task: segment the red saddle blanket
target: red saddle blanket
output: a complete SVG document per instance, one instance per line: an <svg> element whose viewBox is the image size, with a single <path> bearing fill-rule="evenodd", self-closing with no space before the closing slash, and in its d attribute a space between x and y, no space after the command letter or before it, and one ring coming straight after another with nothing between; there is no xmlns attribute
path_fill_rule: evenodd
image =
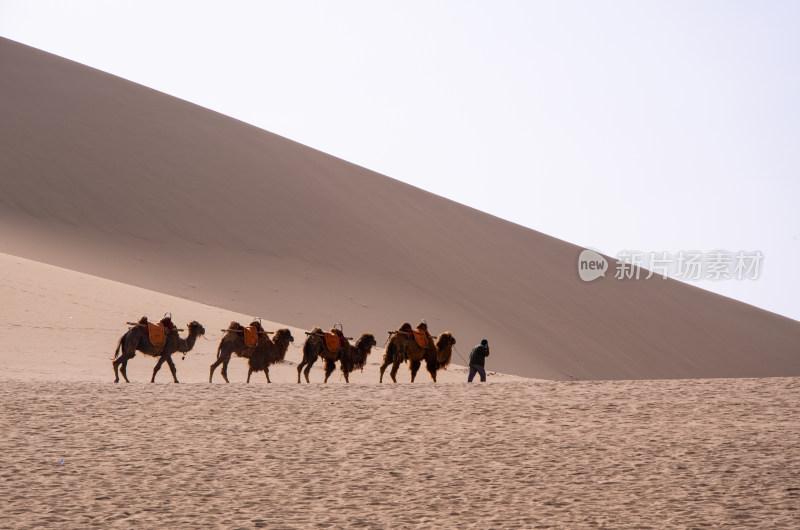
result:
<svg viewBox="0 0 800 530"><path fill-rule="evenodd" d="M259 336L258 329L254 326L249 326L244 328L244 342L247 347L253 347L257 345L258 340Z"/></svg>
<svg viewBox="0 0 800 530"><path fill-rule="evenodd" d="M165 330L163 324L159 323L156 324L148 322L148 327L149 339L151 343L155 346L160 347L164 345L166 341L166 335Z"/></svg>
<svg viewBox="0 0 800 530"><path fill-rule="evenodd" d="M414 330L413 333L416 343L422 348L429 348L428 336L428 332L418 330Z"/></svg>
<svg viewBox="0 0 800 530"><path fill-rule="evenodd" d="M340 343L339 338L336 334L323 332L326 348L330 351L335 353L339 351Z"/></svg>

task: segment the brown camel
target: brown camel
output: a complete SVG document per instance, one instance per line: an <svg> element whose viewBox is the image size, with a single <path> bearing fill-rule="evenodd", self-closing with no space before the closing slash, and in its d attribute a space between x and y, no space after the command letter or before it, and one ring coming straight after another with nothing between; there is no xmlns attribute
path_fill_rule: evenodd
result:
<svg viewBox="0 0 800 530"><path fill-rule="evenodd" d="M227 376L227 368L233 354L239 357L249 359L257 346L248 347L245 343L243 331L244 327L236 321L230 323L227 329L232 330L225 333L220 341L217 352L217 357L214 363L210 365L209 383L211 383L215 369L221 364L221 374L226 383L230 383ZM255 326L261 331L263 331L259 321L254 321L250 325ZM269 340L265 335L260 333L258 340L259 342Z"/></svg>
<svg viewBox="0 0 800 530"><path fill-rule="evenodd" d="M344 376L346 383L349 383L349 374L356 370L362 370L372 349L377 343L373 335L369 333L364 333L359 338L354 345L350 345L342 351L340 351L339 359L340 363L340 368ZM329 362L326 358L326 382L335 365L335 361L330 363L332 365L329 372L328 364Z"/></svg>
<svg viewBox="0 0 800 530"><path fill-rule="evenodd" d="M176 352L187 353L194 347L197 337L204 335L206 330L197 321L187 324L188 334L185 339L180 337L175 329L167 335L166 342L161 350L155 347L150 341L146 327L140 326L135 326L129 329L119 340L115 353L115 358L112 363L115 375L115 383L119 382L120 371L126 382L129 382L126 373L127 362L134 357L136 350L151 357L158 357L158 361L154 368L151 380L152 384L162 364L166 361L172 374L174 382L178 383L176 372L176 367L170 356Z"/></svg>
<svg viewBox="0 0 800 530"><path fill-rule="evenodd" d="M454 338L450 332L443 332L435 343L424 349L419 346L413 337L405 331L405 323L398 331L394 332L387 345L380 371L379 382L382 382L383 376L387 367L392 364L390 375L393 381L397 383L396 376L400 364L408 359L411 373L411 382L414 382L417 373L421 365L421 361L425 360L427 369L435 383L436 381L436 373L450 364L452 349L456 342Z"/></svg>
<svg viewBox="0 0 800 530"><path fill-rule="evenodd" d="M340 368L344 376L345 381L349 383L349 374L364 367L366 360L372 349L377 343L373 335L368 333L363 333L352 347L349 343L342 346L339 351L335 353L328 350L324 343L321 328L314 328L308 335L303 347L303 359L298 366L298 383L301 383L301 371L309 384L309 370L321 355L325 361L325 384L335 369L336 361L340 361Z"/></svg>
<svg viewBox="0 0 800 530"><path fill-rule="evenodd" d="M338 357L338 352L332 352L325 347L322 328L315 327L308 334L303 346L303 359L298 365L297 369L298 375L298 383L301 383L301 371L305 377L307 383L310 383L309 377L309 373L313 365L320 356L332 358L335 361Z"/></svg>
<svg viewBox="0 0 800 530"><path fill-rule="evenodd" d="M248 361L249 369L247 377L247 383L249 383L252 372L264 371L268 382L271 383L269 376L269 366L283 361L290 343L295 340L288 329L283 328L276 331L272 340L267 339L259 342Z"/></svg>
<svg viewBox="0 0 800 530"><path fill-rule="evenodd" d="M303 347L303 359L298 366L298 383L300 383L301 372L305 365L304 375L308 384L309 382L309 373L311 368L316 361L321 356L325 362L325 369L326 371L325 382L327 382L328 378L335 368L335 363L339 358L339 354L345 347L349 347L349 343L345 337L343 341L340 338L340 349L335 352L330 350L325 343L324 333L321 328L315 327L311 332L307 333L307 338ZM336 326L331 329L331 333L335 333Z"/></svg>
<svg viewBox="0 0 800 530"><path fill-rule="evenodd" d="M411 324L405 322L394 332L390 332L390 337L387 343L382 365L381 364L379 382L382 382L383 376L386 368L389 364L393 365L390 375L395 382L400 363L405 362L411 354L416 359L424 359L424 351L416 342L413 337ZM413 351L409 352L410 347Z"/></svg>

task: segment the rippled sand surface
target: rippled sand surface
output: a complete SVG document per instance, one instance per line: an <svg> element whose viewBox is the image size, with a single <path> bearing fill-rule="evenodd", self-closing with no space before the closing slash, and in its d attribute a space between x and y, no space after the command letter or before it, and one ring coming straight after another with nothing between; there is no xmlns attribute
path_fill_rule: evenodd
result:
<svg viewBox="0 0 800 530"><path fill-rule="evenodd" d="M0 382L0 526L10 528L200 526L247 527L550 527L691 527L727 525L766 528L798 528L800 519L800 379L774 379L613 382L556 382L414 385L206 385L119 385L91 382Z"/></svg>

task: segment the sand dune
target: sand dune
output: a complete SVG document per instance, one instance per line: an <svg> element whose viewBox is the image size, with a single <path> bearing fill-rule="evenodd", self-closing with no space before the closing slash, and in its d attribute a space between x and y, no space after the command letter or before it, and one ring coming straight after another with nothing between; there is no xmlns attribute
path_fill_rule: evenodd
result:
<svg viewBox="0 0 800 530"><path fill-rule="evenodd" d="M303 528L332 526L484 528L589 527L663 528L678 527L796 528L800 523L800 449L796 437L800 398L798 379L645 381L615 382L406 385L120 385L73 382L0 382L0 494L4 528L184 526Z"/></svg>
<svg viewBox="0 0 800 530"><path fill-rule="evenodd" d="M7 40L0 40L0 219L0 251L214 306L304 328L341 322L348 328L380 332L425 317L435 333L450 329L465 349L486 337L495 351L491 366L500 371L538 378L644 378L772 376L800 375L800 323L673 281L622 282L606 279L584 285L576 275L577 247L449 201L235 120L107 74Z"/></svg>
<svg viewBox="0 0 800 530"><path fill-rule="evenodd" d="M222 329L234 320L247 325L254 316L236 313L21 258L0 254L0 357L0 379L113 382L113 370L110 361L119 338L127 329L125 322L146 314L155 319L169 310L179 326L195 319L206 327L206 339L198 340L194 349L182 359L180 354L174 355L180 381L184 383L208 382L209 366L214 360ZM295 342L288 350L285 362L270 368L270 379L277 383L297 383L297 365L302 359L303 329L290 326ZM132 382L149 382L157 359L139 353L128 364L128 376ZM379 347L374 349L364 370L353 373L350 380L356 383L377 383L379 367L384 351ZM456 358L455 363L439 374L438 380L444 382L465 381L467 376L466 362ZM247 374L247 360L234 357L227 372L232 383L244 382ZM321 383L324 378L321 361L312 368L311 381ZM156 382L173 384L166 364L158 373ZM520 381L524 378L491 372L490 378L499 381ZM398 382L410 382L410 372L403 365L398 373ZM431 378L422 368L415 384L432 384ZM338 368L329 380L330 384L345 383ZM254 374L251 384L267 384L263 372ZM265 320L263 326L271 330L289 326ZM349 334L358 335L365 330L349 329ZM383 346L386 336L378 336L379 346ZM224 382L216 371L215 384Z"/></svg>

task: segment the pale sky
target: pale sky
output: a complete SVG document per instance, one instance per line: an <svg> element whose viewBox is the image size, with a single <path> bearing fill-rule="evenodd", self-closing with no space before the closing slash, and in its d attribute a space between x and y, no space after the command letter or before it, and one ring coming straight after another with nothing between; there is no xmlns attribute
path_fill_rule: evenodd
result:
<svg viewBox="0 0 800 530"><path fill-rule="evenodd" d="M526 1L346 1L326 2L72 1L0 0L0 35L63 56L215 110L421 188L553 236L615 256L621 251L761 251L764 256L758 281L705 281L694 285L800 320L800 215L796 206L800 191L800 3L791 1L616 1L612 2Z"/></svg>

